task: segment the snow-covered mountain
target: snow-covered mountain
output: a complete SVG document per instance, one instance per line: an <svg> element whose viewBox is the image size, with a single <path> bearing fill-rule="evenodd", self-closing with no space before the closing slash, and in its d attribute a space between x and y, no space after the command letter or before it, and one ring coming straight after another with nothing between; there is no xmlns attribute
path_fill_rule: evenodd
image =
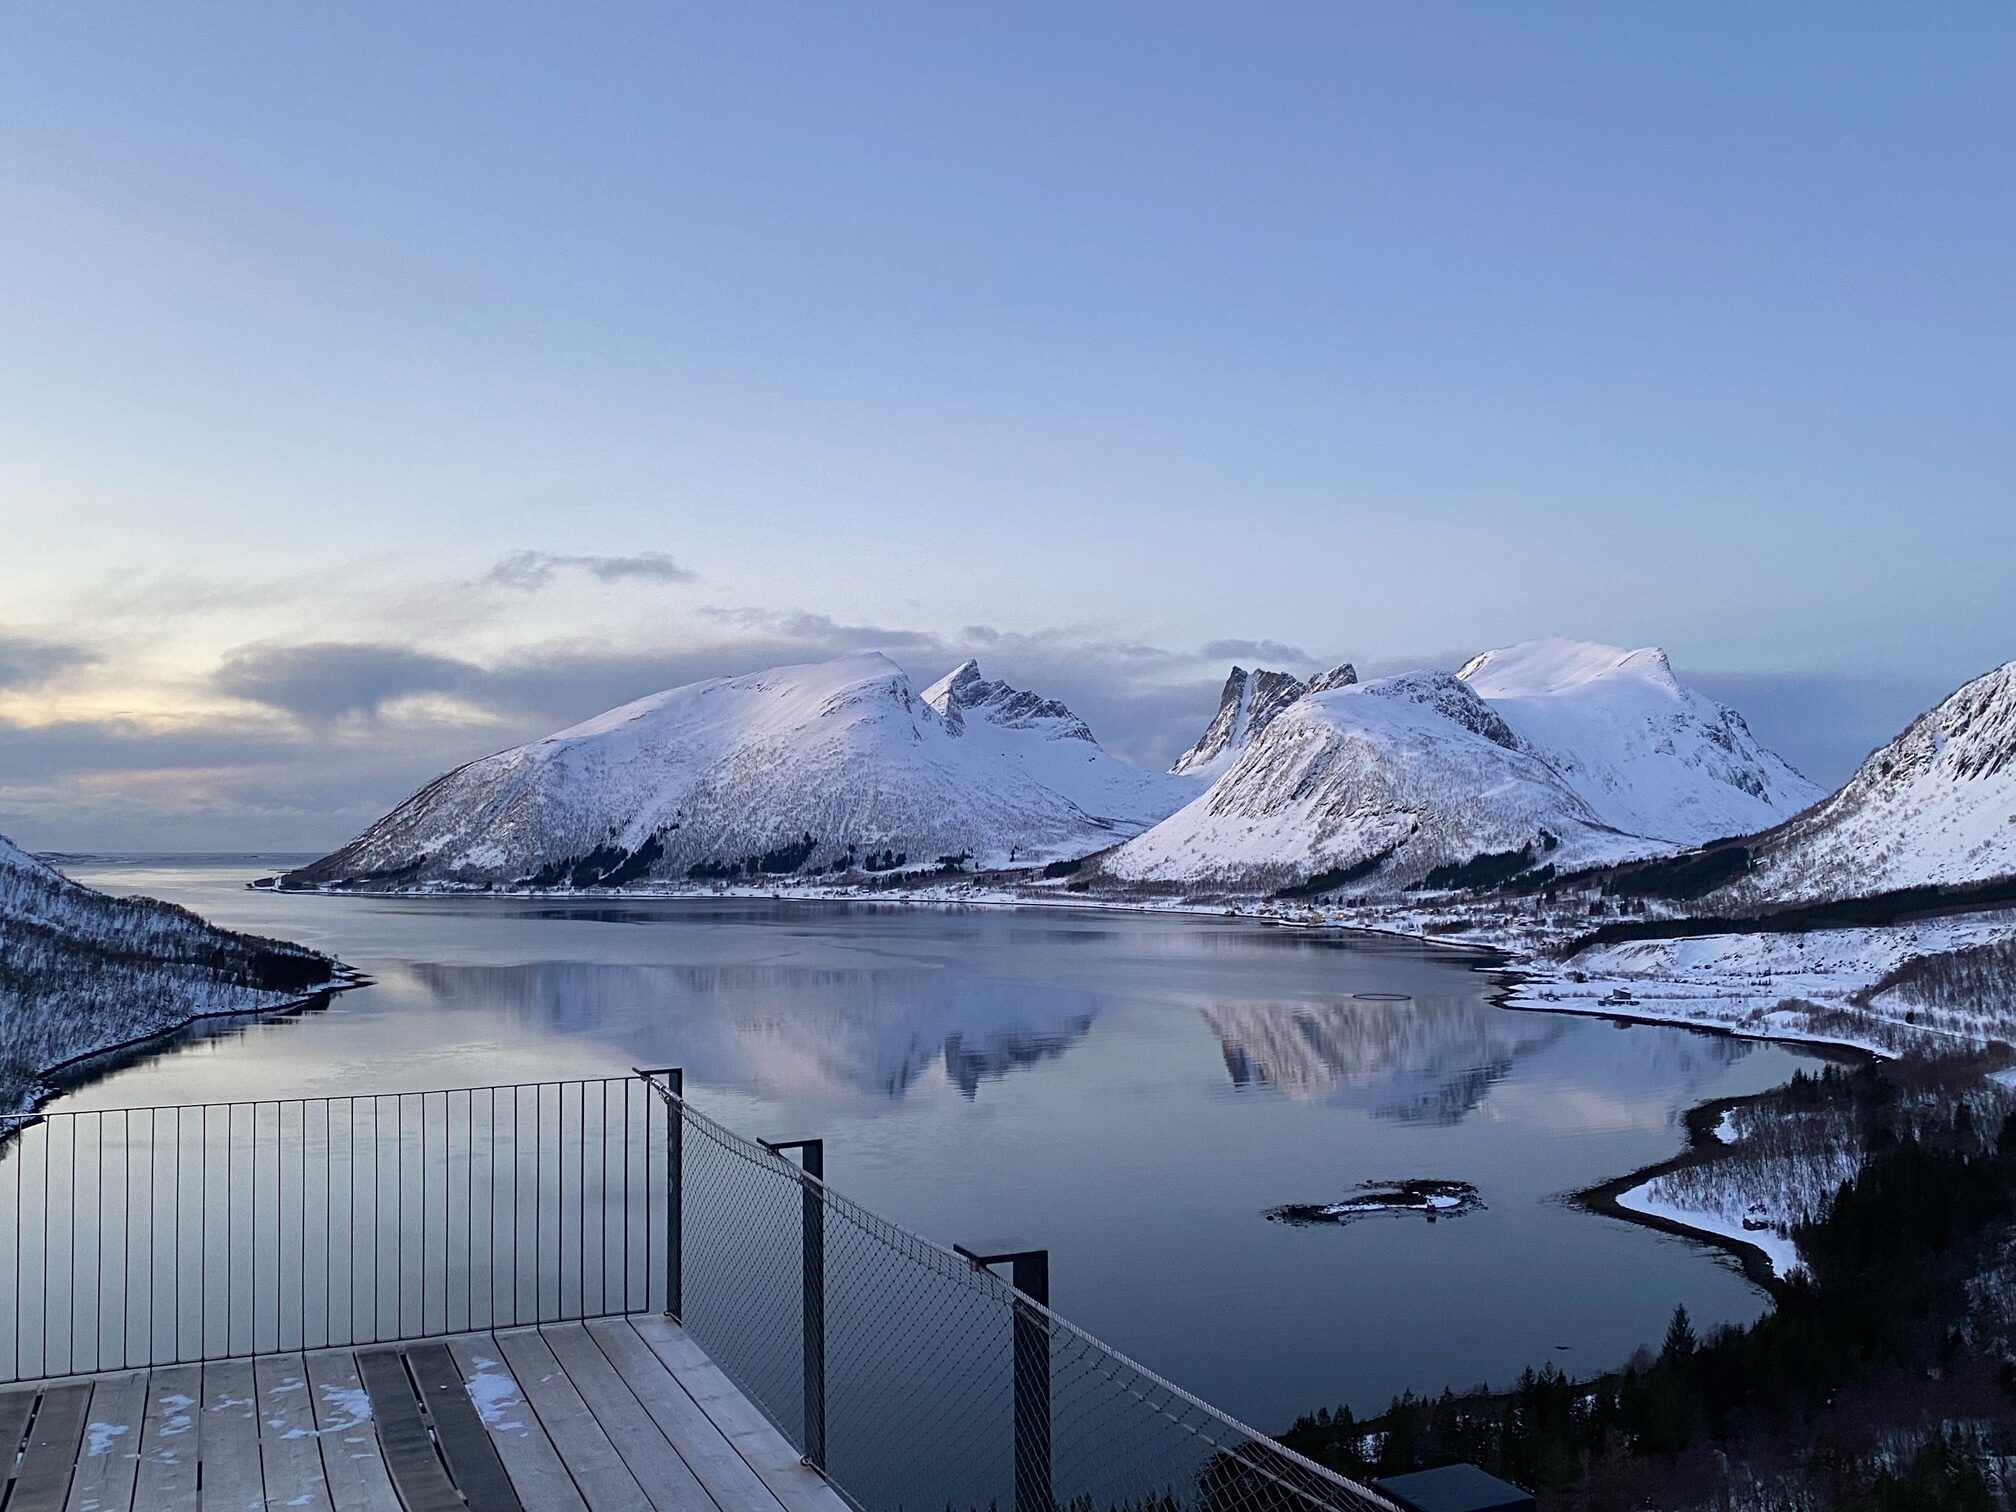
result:
<svg viewBox="0 0 2016 1512"><path fill-rule="evenodd" d="M165 1031L200 1016L268 1011L297 1002L333 981L335 963L302 947L217 929L181 908L147 899L118 899L79 885L0 837L0 1110L16 1108L30 1098L41 1072L90 1052Z"/></svg>
<svg viewBox="0 0 2016 1512"><path fill-rule="evenodd" d="M1630 650L1549 638L1484 653L1465 664L1458 674L1506 723L1524 748L1539 756L1569 783L1600 821L1618 830L1682 846L1765 828L1819 800L1823 791L1757 742L1738 712L1679 684L1663 650Z"/></svg>
<svg viewBox="0 0 2016 1512"><path fill-rule="evenodd" d="M1662 653L1545 640L1486 653L1457 673L1417 672L1305 693L1278 710L1201 797L1101 861L1103 873L1121 881L1190 884L1253 890L1312 884L1382 891L1417 885L1476 885L1533 866L1578 867L1658 854L1779 821L1818 797L1818 790L1754 741L1737 714L1677 684Z"/></svg>
<svg viewBox="0 0 2016 1512"><path fill-rule="evenodd" d="M1138 831L1165 816L1202 788L1203 781L1146 771L1103 751L1085 722L1062 703L982 677L977 662L969 660L924 691L923 699L969 747L995 763L1019 769L1025 776L1070 799L1088 814L1115 817Z"/></svg>
<svg viewBox="0 0 2016 1512"><path fill-rule="evenodd" d="M1262 669L1251 672L1234 665L1223 687L1217 712L1196 743L1177 758L1170 771L1175 774L1213 779L1229 767L1276 715L1306 693L1354 684L1358 677L1352 665L1345 664L1306 683L1289 674Z"/></svg>
<svg viewBox="0 0 2016 1512"><path fill-rule="evenodd" d="M1138 833L1180 805L1197 787L1177 776L1144 773L1104 751L1068 708L983 679L969 662L920 697L900 668L883 656L872 654L692 684L642 699L541 740L475 761L432 781L340 851L282 880L283 886L344 885L388 888L431 885L611 886L638 881L859 874L935 864L947 856L986 866L1077 857Z"/></svg>
<svg viewBox="0 0 2016 1512"><path fill-rule="evenodd" d="M1868 758L1840 791L1746 846L1752 856L1747 876L1732 890L1769 904L1864 896L1927 884L1965 884L2016 876L2016 662L2010 662L1964 685Z"/></svg>

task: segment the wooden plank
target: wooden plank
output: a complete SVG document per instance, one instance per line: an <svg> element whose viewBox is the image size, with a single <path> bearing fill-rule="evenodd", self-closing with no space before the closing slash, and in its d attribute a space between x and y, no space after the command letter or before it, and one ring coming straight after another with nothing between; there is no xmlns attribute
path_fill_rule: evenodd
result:
<svg viewBox="0 0 2016 1512"><path fill-rule="evenodd" d="M803 1464L799 1454L767 1418L756 1408L678 1325L665 1318L645 1315L632 1319L638 1333L789 1512L845 1512L846 1505L820 1474Z"/></svg>
<svg viewBox="0 0 2016 1512"><path fill-rule="evenodd" d="M537 1331L515 1330L496 1334L499 1347L591 1512L634 1512L650 1502Z"/></svg>
<svg viewBox="0 0 2016 1512"><path fill-rule="evenodd" d="M66 1512L132 1512L143 1429L148 1399L148 1377L144 1371L96 1381L86 1420L83 1450L72 1481Z"/></svg>
<svg viewBox="0 0 2016 1512"><path fill-rule="evenodd" d="M8 1506L14 1512L61 1512L68 1493L81 1442L93 1386L74 1384L45 1390L16 1473Z"/></svg>
<svg viewBox="0 0 2016 1512"><path fill-rule="evenodd" d="M587 1324L588 1332L723 1512L781 1512L782 1504L698 1404L682 1388L666 1366L626 1319L609 1319Z"/></svg>
<svg viewBox="0 0 2016 1512"><path fill-rule="evenodd" d="M196 1512L199 1507L199 1460L202 1437L202 1420L198 1408L202 1386L199 1366L188 1365L159 1368L149 1374L134 1503L146 1512Z"/></svg>
<svg viewBox="0 0 2016 1512"><path fill-rule="evenodd" d="M305 1364L301 1354L262 1356L255 1362L254 1375L260 1455L267 1502L274 1508L300 1508L310 1512L332 1512L328 1484L317 1436Z"/></svg>
<svg viewBox="0 0 2016 1512"><path fill-rule="evenodd" d="M662 1509L702 1509L713 1505L708 1492L579 1321L544 1325L538 1331L655 1506Z"/></svg>
<svg viewBox="0 0 2016 1512"><path fill-rule="evenodd" d="M359 1351L356 1358L361 1380L368 1395L387 1470L406 1512L464 1512L464 1505L434 1449L402 1357L394 1350Z"/></svg>
<svg viewBox="0 0 2016 1512"><path fill-rule="evenodd" d="M0 1470L10 1475L22 1446L22 1442L39 1396L39 1390L30 1388L0 1393Z"/></svg>
<svg viewBox="0 0 2016 1512"><path fill-rule="evenodd" d="M360 1379L353 1354L348 1350L329 1350L306 1355L304 1363L310 1385L317 1437L332 1503L337 1512L402 1512L371 1423L371 1406Z"/></svg>
<svg viewBox="0 0 2016 1512"><path fill-rule="evenodd" d="M525 1512L499 1456L480 1419L465 1384L444 1344L413 1345L406 1350L409 1366L431 1420L438 1445L455 1482L473 1512Z"/></svg>
<svg viewBox="0 0 2016 1512"><path fill-rule="evenodd" d="M491 1338L450 1340L450 1351L463 1376L465 1386L523 1502L541 1512L587 1512L586 1505L558 1453Z"/></svg>
<svg viewBox="0 0 2016 1512"><path fill-rule="evenodd" d="M266 1502L259 1447L259 1434L252 1363L246 1359L208 1363L202 1369L201 1424L201 1512L263 1512Z"/></svg>

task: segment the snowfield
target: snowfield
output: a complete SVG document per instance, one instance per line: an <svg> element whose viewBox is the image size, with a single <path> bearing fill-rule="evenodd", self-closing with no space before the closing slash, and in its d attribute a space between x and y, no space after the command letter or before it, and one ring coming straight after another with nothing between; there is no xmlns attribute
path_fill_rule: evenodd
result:
<svg viewBox="0 0 2016 1512"><path fill-rule="evenodd" d="M1998 1039L2016 1042L2016 977L1985 983L1968 1004L1949 1007L1930 1001L1907 981L1885 990L1885 979L1913 964L1922 978L1927 963L1980 947L2016 943L2016 911L1997 911L1876 928L1813 931L1800 934L1717 935L1627 943L1586 949L1562 964L1535 959L1509 998L1516 1006L1658 1019L1744 1034L1842 1045L1882 1055L1972 1047Z"/></svg>

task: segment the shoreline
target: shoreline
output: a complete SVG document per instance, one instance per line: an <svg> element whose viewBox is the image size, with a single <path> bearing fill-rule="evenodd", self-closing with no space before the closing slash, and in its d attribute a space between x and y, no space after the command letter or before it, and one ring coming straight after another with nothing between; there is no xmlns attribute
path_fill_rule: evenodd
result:
<svg viewBox="0 0 2016 1512"><path fill-rule="evenodd" d="M338 961L330 982L308 994L269 1006L195 1013L146 1033L98 1045L36 1069L34 1093L20 1106L0 1113L0 1144L47 1116L41 1111L52 1102L96 1079L90 1075L70 1076L66 1073L87 1069L96 1061L126 1058L137 1060L151 1047L185 1034L202 1026L232 1020L278 1019L327 1010L339 994L370 985L372 979Z"/></svg>
<svg viewBox="0 0 2016 1512"><path fill-rule="evenodd" d="M584 890L564 889L416 890L262 889L258 890L304 897L366 896L412 900L490 898L506 901L562 899L601 904L621 899L685 902L784 902L905 907L1018 909L1232 918L1267 927L1374 935L1478 957L1470 969L1499 978L1488 996L1493 1006L1517 1012L1599 1018L1620 1024L1682 1029L1719 1037L1790 1046L1842 1065L1892 1058L1896 1053L1864 1042L1794 1032L1746 1031L1730 1024L1589 1005L1520 999L1521 990L1547 980L1520 953L1496 942L1438 937L1422 932L1335 920L1277 915L1254 906L989 893L951 897L940 891L888 889L869 894L766 889ZM1730 1148L1715 1135L1722 1116L1733 1108L1760 1101L1778 1088L1710 1100L1682 1112L1684 1144L1669 1157L1564 1195L1566 1201L1588 1213L1695 1242L1735 1259L1746 1277L1775 1300L1786 1283L1765 1247L1725 1231L1688 1222L1684 1216L1632 1208L1623 1200L1633 1191L1671 1171L1715 1162Z"/></svg>

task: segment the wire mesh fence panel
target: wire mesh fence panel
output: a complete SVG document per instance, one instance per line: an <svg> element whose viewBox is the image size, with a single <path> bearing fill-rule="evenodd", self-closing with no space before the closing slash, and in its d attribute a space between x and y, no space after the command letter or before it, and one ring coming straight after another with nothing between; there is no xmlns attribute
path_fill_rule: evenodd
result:
<svg viewBox="0 0 2016 1512"><path fill-rule="evenodd" d="M779 1154L726 1129L690 1106L669 1078L654 1085L680 1120L683 1184L679 1223L684 1258L683 1323L721 1368L855 1505L874 1512L1119 1512L1352 1512L1391 1505L1370 1490L1328 1472L1185 1393L1052 1313L967 1257L933 1244L848 1200Z"/></svg>
<svg viewBox="0 0 2016 1512"><path fill-rule="evenodd" d="M663 1105L634 1077L491 1088L76 1112L14 1118L0 1125L0 1379L20 1379L402 1338L646 1310L665 1305L665 1235L671 1210L668 1126Z"/></svg>

